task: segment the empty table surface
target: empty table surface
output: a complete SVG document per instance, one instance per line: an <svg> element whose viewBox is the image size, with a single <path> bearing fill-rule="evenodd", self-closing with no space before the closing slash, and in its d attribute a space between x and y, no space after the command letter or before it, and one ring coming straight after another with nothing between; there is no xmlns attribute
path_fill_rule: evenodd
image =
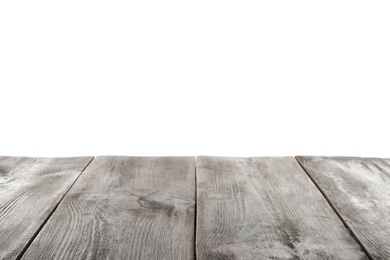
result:
<svg viewBox="0 0 390 260"><path fill-rule="evenodd" d="M60 158L35 158L2 156L0 160L0 259L342 259L390 259L390 159L345 157L312 157L308 156L288 157L137 157L115 156Z"/></svg>

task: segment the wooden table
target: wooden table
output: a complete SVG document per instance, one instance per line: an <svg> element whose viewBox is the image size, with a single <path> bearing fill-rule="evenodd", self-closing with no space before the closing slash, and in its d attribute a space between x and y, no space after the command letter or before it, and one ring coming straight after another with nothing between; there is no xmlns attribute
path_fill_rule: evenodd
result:
<svg viewBox="0 0 390 260"><path fill-rule="evenodd" d="M0 259L212 259L390 259L390 159L339 157L258 157L254 158L210 157L114 157L43 158L0 157Z"/></svg>

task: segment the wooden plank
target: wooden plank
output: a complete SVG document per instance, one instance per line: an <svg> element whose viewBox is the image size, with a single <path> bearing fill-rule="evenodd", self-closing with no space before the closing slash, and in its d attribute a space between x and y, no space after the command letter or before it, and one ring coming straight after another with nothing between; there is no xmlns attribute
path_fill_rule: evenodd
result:
<svg viewBox="0 0 390 260"><path fill-rule="evenodd" d="M56 211L24 255L24 259L178 259L194 259L195 177L195 157L96 157L66 196Z"/></svg>
<svg viewBox="0 0 390 260"><path fill-rule="evenodd" d="M18 257L28 245L35 234L48 217L83 170L92 159L92 157L72 158L38 158L16 157L0 157L0 259L14 259Z"/></svg>
<svg viewBox="0 0 390 260"><path fill-rule="evenodd" d="M294 158L290 157L276 158L240 158L198 157L197 164L197 233L196 238L198 259L355 259L368 259L365 254L324 198Z"/></svg>
<svg viewBox="0 0 390 260"><path fill-rule="evenodd" d="M390 159L345 157L309 157L299 156L297 158L304 168L326 196L335 209L367 251L371 255L373 259L390 259Z"/></svg>

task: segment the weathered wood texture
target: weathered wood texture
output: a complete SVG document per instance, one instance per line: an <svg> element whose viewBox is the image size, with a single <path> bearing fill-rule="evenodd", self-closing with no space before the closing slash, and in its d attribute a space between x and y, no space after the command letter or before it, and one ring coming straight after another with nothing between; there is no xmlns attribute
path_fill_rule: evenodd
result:
<svg viewBox="0 0 390 260"><path fill-rule="evenodd" d="M197 246L197 257L202 260L219 259L362 259L368 258L324 198L293 157L275 158L240 158L198 157L197 164L197 234L196 238Z"/></svg>
<svg viewBox="0 0 390 260"><path fill-rule="evenodd" d="M299 156L297 158L304 168L319 187L342 218L371 256L375 259L390 259L390 159L364 158L340 157L305 157Z"/></svg>
<svg viewBox="0 0 390 260"><path fill-rule="evenodd" d="M14 259L18 257L60 201L83 170L92 159L92 157L72 158L37 158L15 157L0 157L0 259Z"/></svg>
<svg viewBox="0 0 390 260"><path fill-rule="evenodd" d="M85 171L60 204L58 208L24 255L24 259L155 259L194 259L195 179L195 157L146 157L97 157Z"/></svg>

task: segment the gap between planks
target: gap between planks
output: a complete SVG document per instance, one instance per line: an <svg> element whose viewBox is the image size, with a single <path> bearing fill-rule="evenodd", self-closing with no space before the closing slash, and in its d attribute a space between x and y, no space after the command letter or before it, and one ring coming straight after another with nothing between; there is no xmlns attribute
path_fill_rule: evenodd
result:
<svg viewBox="0 0 390 260"><path fill-rule="evenodd" d="M294 158L298 163L303 170L314 184L326 200L330 206L336 214L340 220L344 225L349 232L350 232L352 236L355 240L360 246L370 260L374 260L374 258L372 257L364 246L352 230L345 221L332 203L326 195L321 188L308 172L305 168L297 158L297 156L294 156Z"/></svg>
<svg viewBox="0 0 390 260"><path fill-rule="evenodd" d="M197 255L197 225L198 217L197 210L198 204L197 187L197 156L195 156L195 198L194 215L195 213L194 220L194 260L198 258Z"/></svg>
<svg viewBox="0 0 390 260"><path fill-rule="evenodd" d="M95 158L96 157L92 157L92 158L83 169L72 184L70 186L68 190L64 193L62 197L45 219L34 234L33 235L16 258L16 260L20 260L28 249L32 243L41 231L51 217L58 207L65 197L66 195L71 189L86 169Z"/></svg>

